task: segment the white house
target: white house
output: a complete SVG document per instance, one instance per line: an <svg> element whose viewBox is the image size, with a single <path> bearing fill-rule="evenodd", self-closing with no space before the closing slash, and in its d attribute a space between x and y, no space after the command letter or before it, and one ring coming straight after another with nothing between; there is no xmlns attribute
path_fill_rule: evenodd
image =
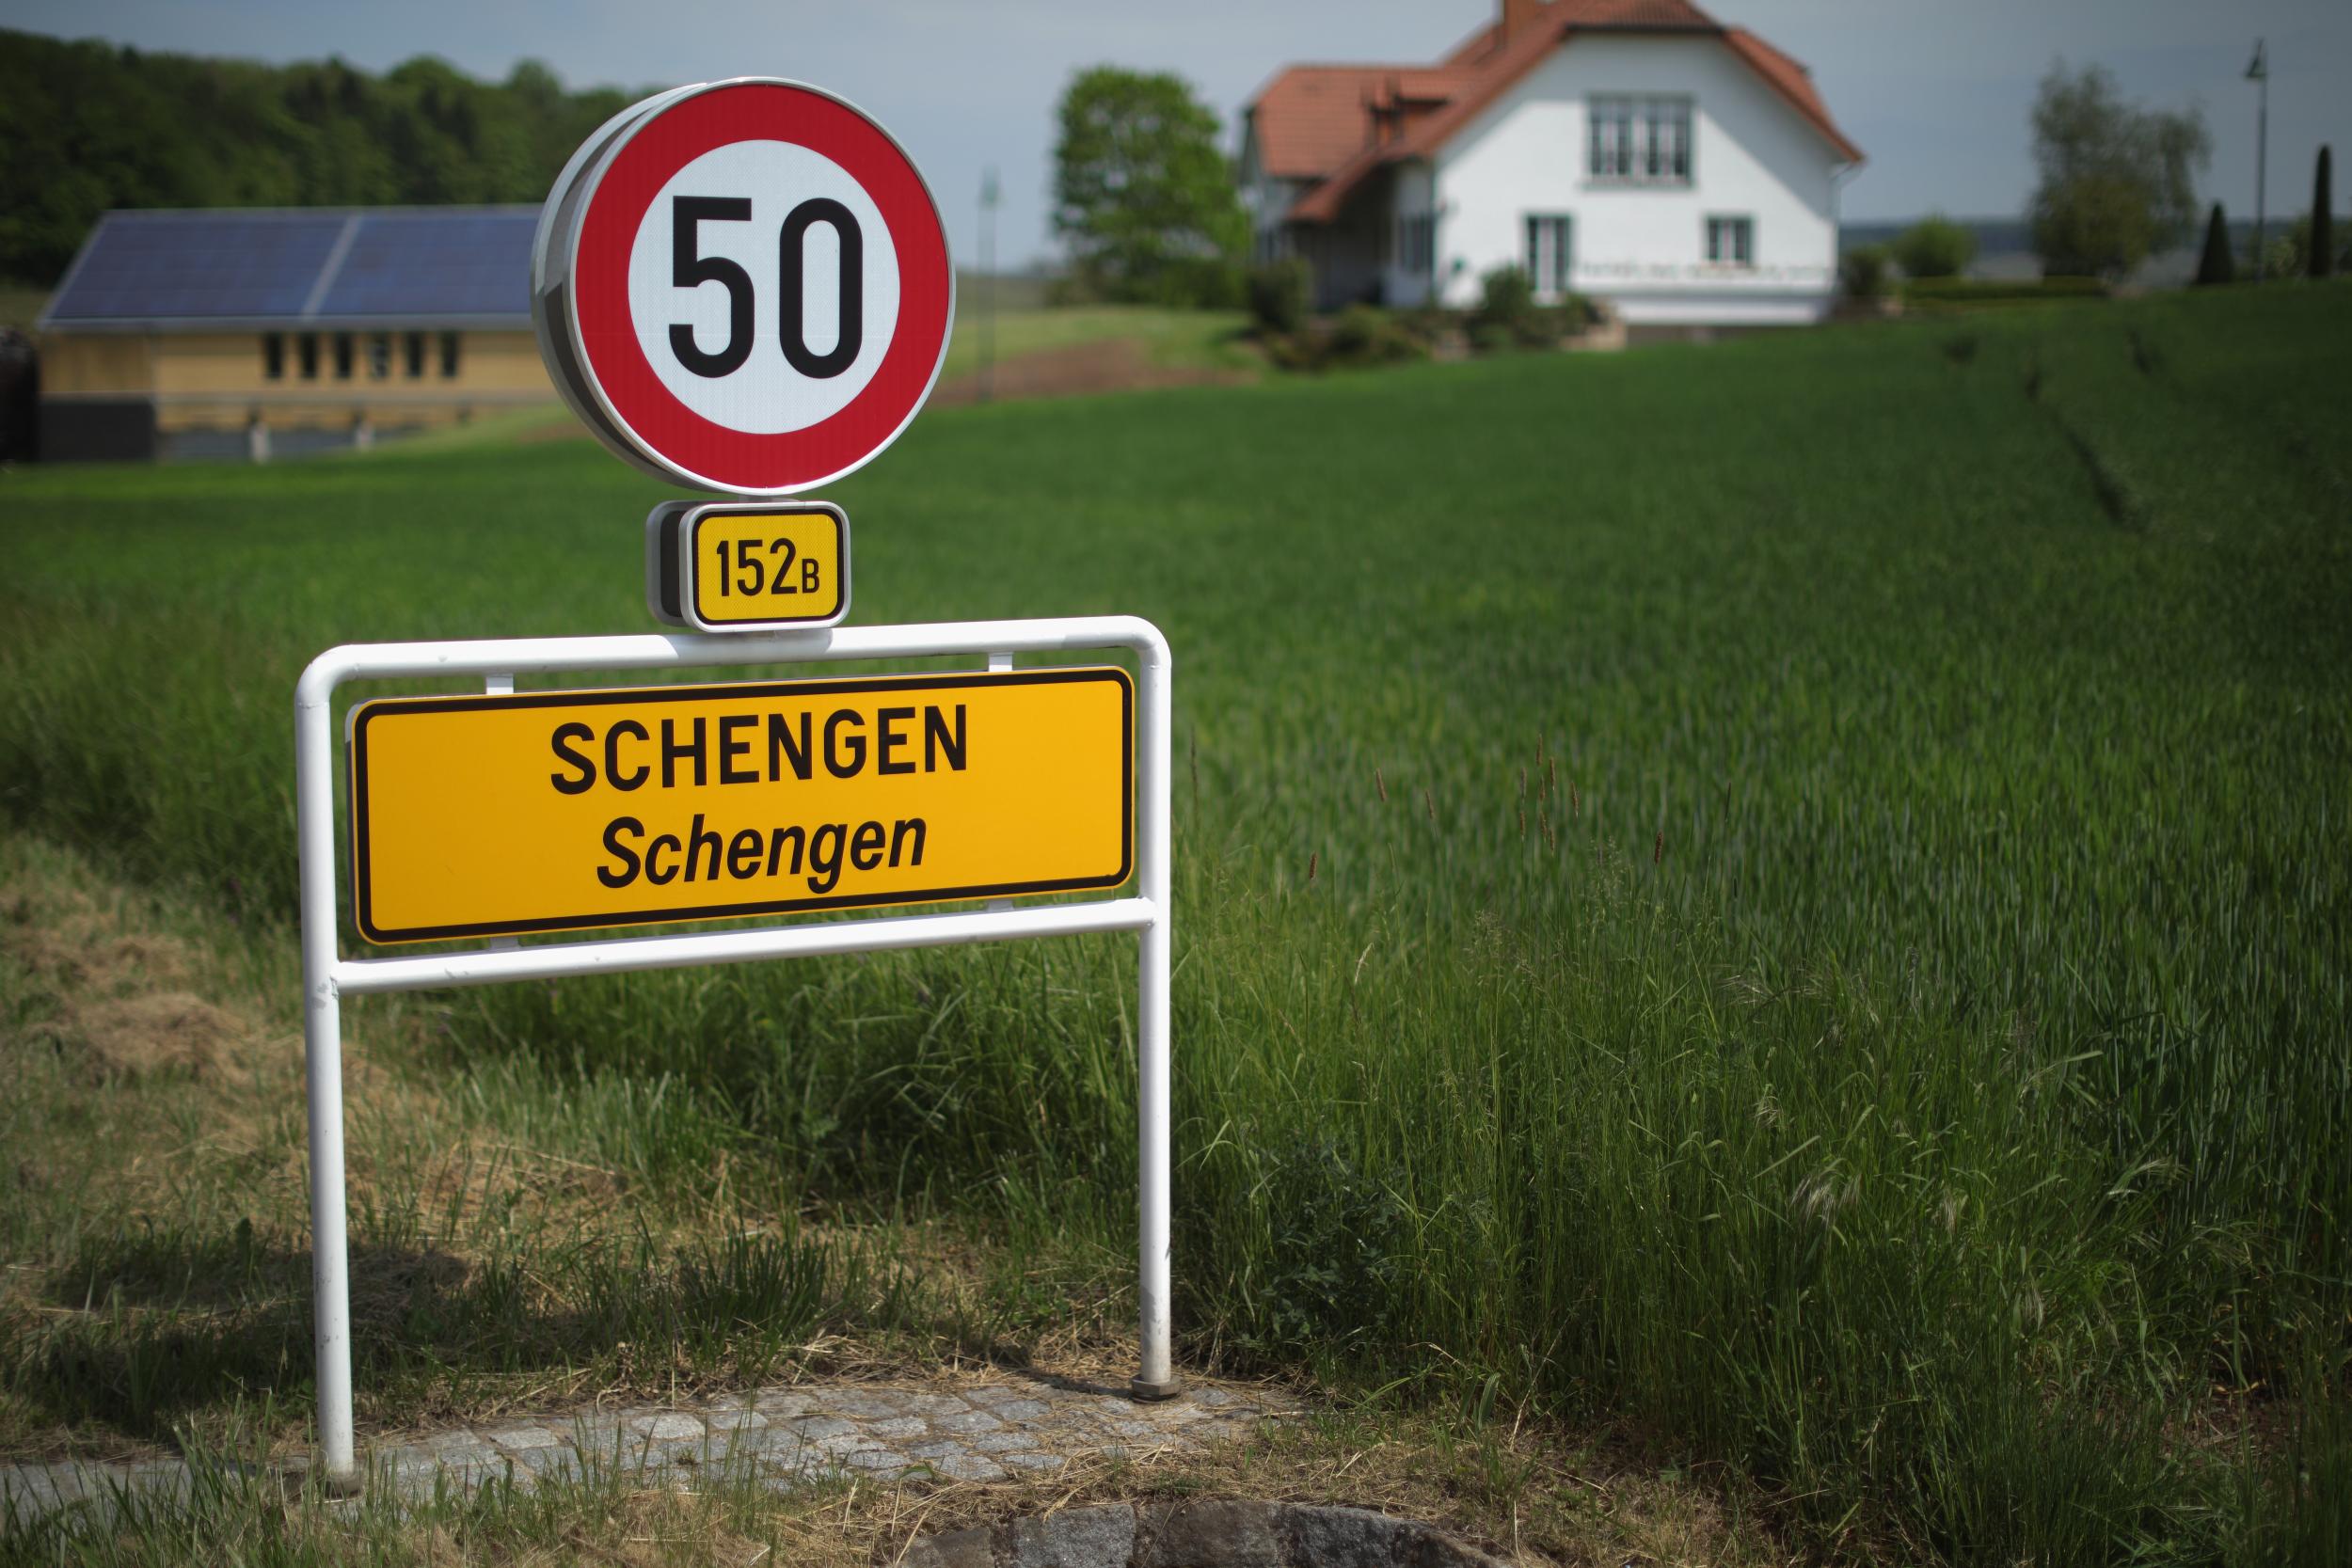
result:
<svg viewBox="0 0 2352 1568"><path fill-rule="evenodd" d="M1277 76L1247 108L1239 171L1261 260L1296 254L1311 265L1320 308L1354 303L1474 305L1487 272L1518 265L1546 300L1572 292L1610 302L1629 326L1767 325L1815 322L1828 310L1836 290L1837 186L1864 156L1833 121L1804 67L1742 28L1724 26L1684 0L1502 0L1499 16L1438 63L1426 66L1293 66Z"/></svg>

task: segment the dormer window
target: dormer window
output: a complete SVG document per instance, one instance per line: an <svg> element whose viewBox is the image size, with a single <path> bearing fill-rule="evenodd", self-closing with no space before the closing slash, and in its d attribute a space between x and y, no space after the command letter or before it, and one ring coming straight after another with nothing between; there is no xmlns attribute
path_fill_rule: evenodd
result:
<svg viewBox="0 0 2352 1568"><path fill-rule="evenodd" d="M1689 185L1692 167L1692 103L1688 98L1654 98L1625 96L1596 96L1589 101L1588 173L1596 182Z"/></svg>

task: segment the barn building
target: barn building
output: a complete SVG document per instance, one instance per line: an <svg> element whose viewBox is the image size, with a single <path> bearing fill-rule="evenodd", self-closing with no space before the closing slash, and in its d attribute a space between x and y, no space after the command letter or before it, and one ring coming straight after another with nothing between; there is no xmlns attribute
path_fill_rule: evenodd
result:
<svg viewBox="0 0 2352 1568"><path fill-rule="evenodd" d="M1821 318L1836 297L1838 186L1864 156L1835 122L1804 66L1743 28L1724 25L1684 0L1502 0L1497 18L1433 64L1299 65L1281 71L1247 108L1238 175L1262 261L1297 255L1311 266L1320 309L1353 303L1475 305L1487 272L1519 266L1545 301L1574 293L1608 302L1631 328L1793 325Z"/></svg>
<svg viewBox="0 0 2352 1568"><path fill-rule="evenodd" d="M52 460L246 455L371 443L377 436L464 421L485 410L554 399L532 330L528 280L537 206L484 208L116 211L95 226L37 325L40 347L40 455Z"/></svg>

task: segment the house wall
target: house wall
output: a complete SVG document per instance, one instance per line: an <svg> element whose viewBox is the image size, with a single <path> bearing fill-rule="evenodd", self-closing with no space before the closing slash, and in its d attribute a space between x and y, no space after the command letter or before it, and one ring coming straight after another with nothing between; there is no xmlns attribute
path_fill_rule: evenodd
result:
<svg viewBox="0 0 2352 1568"><path fill-rule="evenodd" d="M1437 204L1434 170L1429 164L1416 160L1397 167L1391 197L1392 227L1381 272L1384 303L1401 308L1427 304L1433 295L1439 264L1434 254L1430 268L1414 269L1405 244L1406 226L1410 220L1435 213Z"/></svg>
<svg viewBox="0 0 2352 1568"><path fill-rule="evenodd" d="M1257 263L1279 260L1293 253L1285 214L1303 189L1304 182L1277 178L1265 172L1260 162L1254 130L1246 134L1237 171L1239 197L1251 224L1253 238L1251 261Z"/></svg>
<svg viewBox="0 0 2352 1568"><path fill-rule="evenodd" d="M405 331L387 332L387 374L371 373L372 331L353 331L352 375L337 376L334 330L318 331L317 376L307 380L300 374L299 331L282 332L285 346L281 377L267 376L262 332L125 335L52 332L42 341L43 406L79 404L110 406L143 400L152 404L154 427L163 433L243 430L256 419L278 430L349 430L359 419L379 429L452 423L486 408L551 401L556 397L531 331L460 331L457 374L440 375L440 333L427 331L422 376L408 376Z"/></svg>
<svg viewBox="0 0 2352 1568"><path fill-rule="evenodd" d="M1818 130L1717 38L1576 35L1456 134L1439 152L1435 182L1440 211L1438 266L1445 303L1463 307L1478 301L1483 274L1504 265L1524 265L1526 215L1565 214L1572 219L1572 289L1611 302L1631 325L1775 325L1818 321L1834 299L1836 250L1834 182L1840 156ZM1613 185L1589 177L1587 98L1593 95L1688 96L1692 102L1692 181L1683 187ZM1705 261L1706 219L1712 214L1754 219L1754 265L1741 268Z"/></svg>

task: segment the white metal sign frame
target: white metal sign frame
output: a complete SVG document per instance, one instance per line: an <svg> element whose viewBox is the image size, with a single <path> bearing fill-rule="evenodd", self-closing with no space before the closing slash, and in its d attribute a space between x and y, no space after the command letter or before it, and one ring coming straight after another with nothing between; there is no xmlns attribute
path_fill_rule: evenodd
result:
<svg viewBox="0 0 2352 1568"><path fill-rule="evenodd" d="M1164 636L1142 618L1116 616L832 628L762 635L661 634L342 645L318 656L300 677L295 697L296 785L312 1225L319 1440L323 1467L331 1482L357 1481L350 1329L340 1001L345 995L1118 930L1138 933L1139 1370L1130 1386L1139 1398L1162 1398L1176 1391L1170 1339L1170 933L1171 657ZM510 690L516 674L986 655L991 669L1009 668L1014 654L1123 648L1138 655L1136 895L1127 898L1016 907L1001 901L983 910L528 946L500 938L480 948L374 959L342 957L338 927L333 695L345 681L480 675L490 691Z"/></svg>

